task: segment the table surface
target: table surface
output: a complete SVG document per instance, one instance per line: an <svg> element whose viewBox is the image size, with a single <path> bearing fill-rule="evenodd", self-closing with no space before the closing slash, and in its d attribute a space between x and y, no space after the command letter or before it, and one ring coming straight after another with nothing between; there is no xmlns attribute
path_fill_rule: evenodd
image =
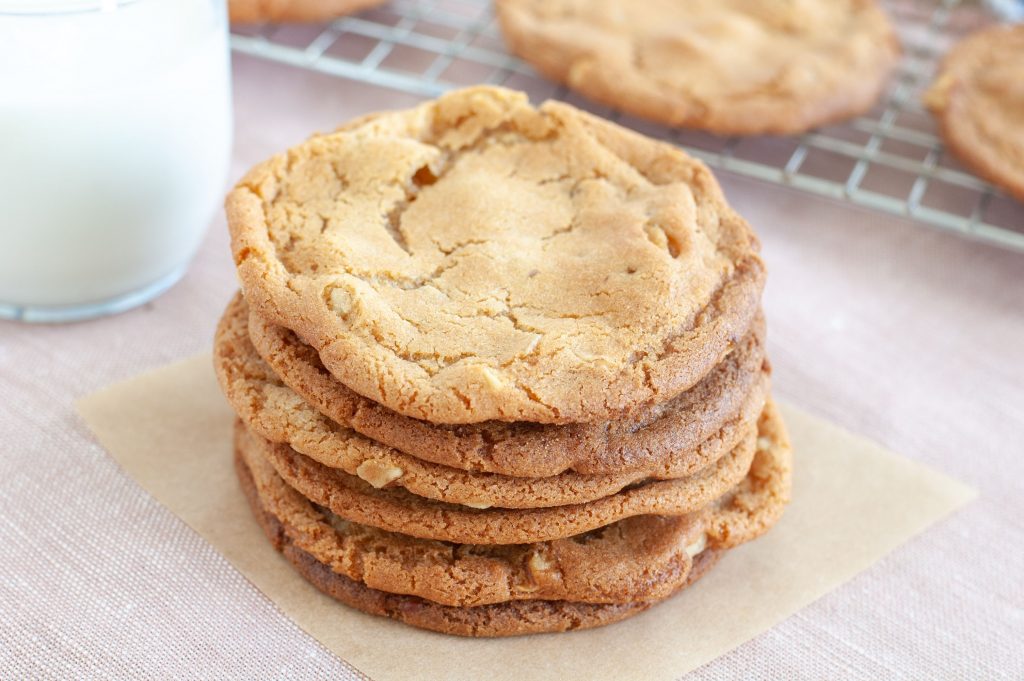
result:
<svg viewBox="0 0 1024 681"><path fill-rule="evenodd" d="M765 299L776 390L782 397L979 488L978 501L902 547L857 578L748 643L693 673L691 678L926 678L935 679L1024 678L1024 290L1024 256L970 242L920 226L723 174L727 196L761 234L770 273ZM73 399L141 372L208 349L219 313L236 286L223 217L218 214L190 271L181 283L156 301L118 317L54 327L0 324L0 678L100 677L133 678L345 677L357 674L303 633L205 542L133 483L95 442L73 410ZM230 180L236 180L250 165L308 136L366 111L410 105L413 97L235 56L236 143Z"/></svg>

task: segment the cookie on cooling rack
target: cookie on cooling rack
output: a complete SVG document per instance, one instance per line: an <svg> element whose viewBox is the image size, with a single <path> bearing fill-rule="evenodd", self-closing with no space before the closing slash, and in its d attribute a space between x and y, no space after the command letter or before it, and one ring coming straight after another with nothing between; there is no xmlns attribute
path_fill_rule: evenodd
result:
<svg viewBox="0 0 1024 681"><path fill-rule="evenodd" d="M664 1L639 3L626 0L586 3L570 0L496 0L501 29L511 50L545 75L601 103L667 125L708 130L720 134L792 134L858 114L870 108L878 98L900 53L891 23L873 0L798 0L779 4L754 0L693 0L685 3Z"/></svg>
<svg viewBox="0 0 1024 681"><path fill-rule="evenodd" d="M979 175L1003 188L1018 199L1024 201L1024 74L1024 25L1000 25L975 32L956 45L946 57L938 76L925 95L925 103L938 119L942 136L949 149L966 165Z"/></svg>
<svg viewBox="0 0 1024 681"><path fill-rule="evenodd" d="M298 22L320 22L382 4L386 0L229 0L229 13L231 22L240 24Z"/></svg>

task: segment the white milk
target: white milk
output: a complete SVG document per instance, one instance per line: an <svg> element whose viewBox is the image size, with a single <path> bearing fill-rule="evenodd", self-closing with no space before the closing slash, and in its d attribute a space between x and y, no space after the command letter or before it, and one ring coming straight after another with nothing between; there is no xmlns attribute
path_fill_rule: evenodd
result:
<svg viewBox="0 0 1024 681"><path fill-rule="evenodd" d="M230 148L231 112L224 0L136 0L129 3L39 0L16 2L0 0L0 314L36 319L90 316L140 302L166 288L183 273L222 197ZM85 11L28 15L13 13L28 7L37 12L58 5L63 8L88 5Z"/></svg>

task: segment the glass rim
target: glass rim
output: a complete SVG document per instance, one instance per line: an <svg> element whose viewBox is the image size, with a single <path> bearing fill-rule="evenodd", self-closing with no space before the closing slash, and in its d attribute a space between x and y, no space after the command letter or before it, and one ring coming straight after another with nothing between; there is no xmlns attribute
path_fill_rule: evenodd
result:
<svg viewBox="0 0 1024 681"><path fill-rule="evenodd" d="M0 16L17 16L30 17L63 16L77 14L113 12L143 0L0 0Z"/></svg>

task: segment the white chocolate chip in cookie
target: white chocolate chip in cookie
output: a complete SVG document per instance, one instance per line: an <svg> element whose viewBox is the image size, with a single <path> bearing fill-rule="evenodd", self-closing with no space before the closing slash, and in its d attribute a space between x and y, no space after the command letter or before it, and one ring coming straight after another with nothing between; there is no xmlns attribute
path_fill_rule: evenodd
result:
<svg viewBox="0 0 1024 681"><path fill-rule="evenodd" d="M538 334L531 337L527 345L524 349L522 353L524 355L529 355L536 349L542 337Z"/></svg>
<svg viewBox="0 0 1024 681"><path fill-rule="evenodd" d="M707 536L703 533L697 540L687 545L684 550L692 558L703 551L704 551L707 545Z"/></svg>
<svg viewBox="0 0 1024 681"><path fill-rule="evenodd" d="M487 366L479 365L477 369L484 383L494 390L502 390L505 386L505 382L497 371Z"/></svg>
<svg viewBox="0 0 1024 681"><path fill-rule="evenodd" d="M530 576L534 583L540 586L548 586L559 582L561 578L554 562L541 552L538 551L531 554L527 564Z"/></svg>
<svg viewBox="0 0 1024 681"><path fill-rule="evenodd" d="M329 294L330 304L335 312L341 315L347 314L350 310L352 306L352 299L351 295L347 290L340 288L332 288Z"/></svg>
<svg viewBox="0 0 1024 681"><path fill-rule="evenodd" d="M362 462L356 469L357 475L374 487L379 489L402 476L404 472L401 468L370 459Z"/></svg>

